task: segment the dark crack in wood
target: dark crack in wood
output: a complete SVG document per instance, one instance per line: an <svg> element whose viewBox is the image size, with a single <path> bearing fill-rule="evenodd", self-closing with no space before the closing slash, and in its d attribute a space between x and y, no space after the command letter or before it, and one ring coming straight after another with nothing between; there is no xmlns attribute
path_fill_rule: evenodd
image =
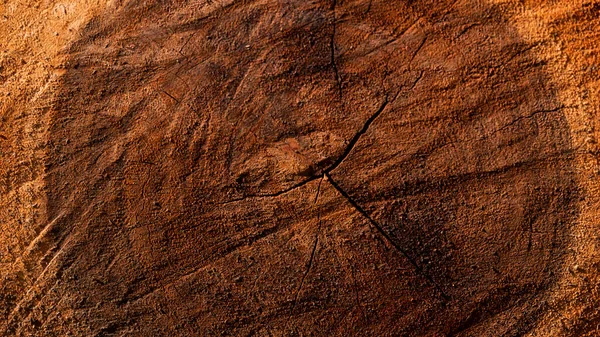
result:
<svg viewBox="0 0 600 337"><path fill-rule="evenodd" d="M339 184L337 184L328 173L324 173L332 187L333 187L351 204L353 208L361 214L393 248L403 255L421 276L425 278L434 288L438 292L441 297L443 302L447 302L451 299L437 282L425 271L409 253L408 250L403 247L393 239L383 227L368 214Z"/></svg>
<svg viewBox="0 0 600 337"><path fill-rule="evenodd" d="M354 136L350 141L344 150L344 151L332 165L327 168L324 172L326 174L330 173L342 164L342 163L348 156L352 151L360 139L368 130L373 123L381 114L389 104L389 98L386 94L384 101L380 106L376 112L371 115L363 125L363 126Z"/></svg>
<svg viewBox="0 0 600 337"><path fill-rule="evenodd" d="M333 17L332 28L332 32L330 40L330 58L331 58L330 62L334 72L338 90L340 101L343 96L343 89L342 80L337 63L335 52L335 39L337 27L337 17L336 12L337 0L332 0L332 7Z"/></svg>
<svg viewBox="0 0 600 337"><path fill-rule="evenodd" d="M315 234L315 237L308 264L304 273L302 277L298 288L296 292L292 306L290 310L290 317L293 316L295 308L298 302L300 294L305 282L306 278L310 272L312 268L319 240L320 233L321 227L321 221L320 210L318 210L317 219L317 230ZM321 189L321 185L324 177L322 177L318 185L317 190L314 201L314 205L317 204Z"/></svg>
<svg viewBox="0 0 600 337"><path fill-rule="evenodd" d="M233 203L248 199L249 198L268 198L281 196L306 185L311 182L321 178L327 173L331 172L341 165L341 164L348 156L352 151L360 139L368 130L375 120L378 118L388 105L390 101L388 95L386 95L384 101L377 110L366 121L361 128L353 137L349 142L342 153L335 162L324 170L318 175L312 176L307 179L293 185L292 186L274 193L257 194L244 196L219 203L219 205L224 205Z"/></svg>

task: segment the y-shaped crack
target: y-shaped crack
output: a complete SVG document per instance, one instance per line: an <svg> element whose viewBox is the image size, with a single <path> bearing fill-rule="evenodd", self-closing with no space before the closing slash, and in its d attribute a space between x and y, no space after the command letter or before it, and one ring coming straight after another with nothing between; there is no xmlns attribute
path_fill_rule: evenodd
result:
<svg viewBox="0 0 600 337"><path fill-rule="evenodd" d="M379 107L366 121L361 128L353 137L349 142L340 156L335 160L336 161L319 174L312 176L307 179L278 192L243 196L239 198L232 199L220 204L222 205L236 202L250 198L263 198L280 196L302 187L313 181L323 178L325 174L327 174L331 172L341 165L342 162L347 158L361 138L368 130L373 123L381 114L386 108L390 102L389 95L386 95L383 102Z"/></svg>
<svg viewBox="0 0 600 337"><path fill-rule="evenodd" d="M317 179L322 179L326 177L331 185L362 215L367 219L374 228L398 251L411 263L417 272L433 285L436 290L441 296L444 302L450 299L440 286L416 261L412 256L383 229L381 225L374 220L354 199L331 178L330 173L342 164L353 150L363 135L368 131L370 127L386 108L390 102L389 95L386 95L384 100L380 106L365 122L360 130L355 134L336 161L318 175L313 176L284 190L274 193L255 196L247 196L239 199L231 200L225 203L230 203L252 197L272 197L279 196L301 187ZM318 232L317 234L309 261L307 269L304 274L294 300L292 307L292 314L301 289L313 263L315 253L318 242ZM391 101L393 101L399 96L400 90L396 95ZM422 73L415 83L420 79ZM319 192L320 189L321 181L319 184Z"/></svg>

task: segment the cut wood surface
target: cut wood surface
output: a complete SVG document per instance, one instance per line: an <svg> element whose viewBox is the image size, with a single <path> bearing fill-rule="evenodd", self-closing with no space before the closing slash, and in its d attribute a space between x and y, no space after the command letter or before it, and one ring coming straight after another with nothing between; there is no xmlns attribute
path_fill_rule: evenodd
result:
<svg viewBox="0 0 600 337"><path fill-rule="evenodd" d="M600 5L594 1L434 0L197 0L139 1L119 0L43 1L23 0L0 3L0 336L596 336L600 335L599 250L600 166L598 160Z"/></svg>

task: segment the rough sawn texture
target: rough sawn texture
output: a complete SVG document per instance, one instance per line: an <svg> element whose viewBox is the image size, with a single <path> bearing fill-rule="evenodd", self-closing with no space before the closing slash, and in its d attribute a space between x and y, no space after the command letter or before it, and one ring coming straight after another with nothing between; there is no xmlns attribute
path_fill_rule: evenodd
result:
<svg viewBox="0 0 600 337"><path fill-rule="evenodd" d="M598 286L598 198L597 126L599 5L592 1L433 0L223 1L22 1L0 3L0 310L0 335L12 336L595 336L600 322Z"/></svg>

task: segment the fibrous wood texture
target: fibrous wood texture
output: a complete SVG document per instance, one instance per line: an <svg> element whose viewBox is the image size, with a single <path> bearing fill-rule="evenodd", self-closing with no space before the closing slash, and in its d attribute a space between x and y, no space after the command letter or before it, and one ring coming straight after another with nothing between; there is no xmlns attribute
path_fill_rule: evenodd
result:
<svg viewBox="0 0 600 337"><path fill-rule="evenodd" d="M474 0L374 0L22 1L0 3L0 335L13 336L597 336L600 323L598 284L598 172L597 129L600 5L591 0L560 1Z"/></svg>

